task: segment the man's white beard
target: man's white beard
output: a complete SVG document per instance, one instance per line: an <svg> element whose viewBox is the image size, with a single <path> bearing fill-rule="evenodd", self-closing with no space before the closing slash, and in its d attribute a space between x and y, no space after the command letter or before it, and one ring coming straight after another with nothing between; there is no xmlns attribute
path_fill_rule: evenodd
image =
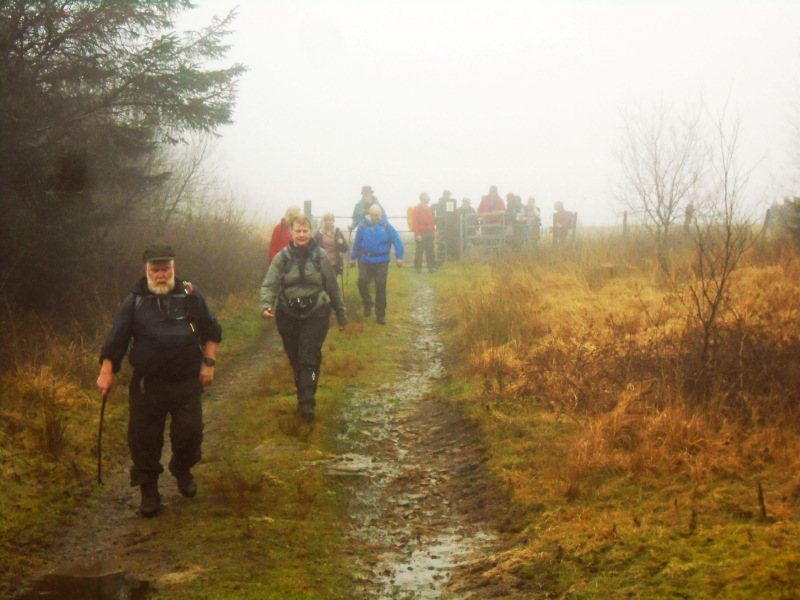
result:
<svg viewBox="0 0 800 600"><path fill-rule="evenodd" d="M175 278L174 273L168 281L161 283L157 283L148 275L147 277L148 289L153 293L157 295L165 295L170 293L174 289L175 285Z"/></svg>

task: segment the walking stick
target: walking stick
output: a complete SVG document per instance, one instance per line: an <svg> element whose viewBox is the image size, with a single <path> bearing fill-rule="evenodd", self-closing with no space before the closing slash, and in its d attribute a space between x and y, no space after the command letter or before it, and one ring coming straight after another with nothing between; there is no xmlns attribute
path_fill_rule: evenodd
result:
<svg viewBox="0 0 800 600"><path fill-rule="evenodd" d="M346 253L345 268L345 275L343 289L349 279L349 265L350 263L349 256L352 249L351 243L352 235L352 228L348 233L348 252Z"/></svg>
<svg viewBox="0 0 800 600"><path fill-rule="evenodd" d="M102 402L99 422L98 439L98 454L97 477L97 483L102 484L101 468L102 460L102 434L103 422L108 390L106 390L101 393Z"/></svg>

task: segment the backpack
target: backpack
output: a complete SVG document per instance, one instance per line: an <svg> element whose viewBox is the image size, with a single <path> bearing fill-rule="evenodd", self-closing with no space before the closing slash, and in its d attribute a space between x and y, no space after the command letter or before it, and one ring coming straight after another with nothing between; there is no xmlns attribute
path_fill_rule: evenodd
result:
<svg viewBox="0 0 800 600"><path fill-rule="evenodd" d="M199 302L196 296L194 296L194 291L191 282L187 281L182 281L187 299L187 315L193 323L200 320L200 311ZM136 311L142 303L144 296L140 294L134 294L135 300L133 310Z"/></svg>
<svg viewBox="0 0 800 600"><path fill-rule="evenodd" d="M281 285L280 294L290 311L298 315L304 315L314 308L317 304L319 296L322 290L318 290L309 296L303 297L295 297L291 298L287 296L283 281L286 275L290 272L295 260L288 246L281 250L284 255L285 261L283 269L281 273ZM315 245L310 257L312 264L316 270L321 275L323 291L326 286L325 276L320 263L322 250L319 245ZM299 266L301 281L305 281L305 266L308 260L301 260Z"/></svg>
<svg viewBox="0 0 800 600"><path fill-rule="evenodd" d="M323 287L325 287L325 276L320 264L322 250L319 245L315 245L310 257L312 264L317 272L321 274ZM284 255L285 261L283 269L281 273L281 283L283 283L283 278L290 272L295 260L287 246L280 251ZM301 279L305 280L305 265L301 264L300 269ZM300 261L304 263L305 261Z"/></svg>
<svg viewBox="0 0 800 600"><path fill-rule="evenodd" d="M182 281L186 298L186 316L190 324L192 330L200 343L200 332L201 310L199 298L194 293L192 284L188 281ZM144 300L144 295L134 293L134 301L132 312L135 319L135 314ZM132 337L128 344L128 352L130 352L135 341Z"/></svg>

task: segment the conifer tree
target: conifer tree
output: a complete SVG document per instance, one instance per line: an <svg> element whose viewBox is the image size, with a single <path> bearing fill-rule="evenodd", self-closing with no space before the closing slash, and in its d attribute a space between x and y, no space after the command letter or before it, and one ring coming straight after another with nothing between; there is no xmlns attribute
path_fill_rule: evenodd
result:
<svg viewBox="0 0 800 600"><path fill-rule="evenodd" d="M153 172L151 157L166 144L176 144L189 132L212 132L231 121L238 80L245 68L238 64L220 66L230 48L223 43L234 15L215 20L202 31L179 34L173 26L176 16L193 6L186 0L8 0L0 4L0 256L0 294L20 308L45 309L64 303L66 290L85 284L113 244L108 235L135 212L140 204L170 176L168 172Z"/></svg>

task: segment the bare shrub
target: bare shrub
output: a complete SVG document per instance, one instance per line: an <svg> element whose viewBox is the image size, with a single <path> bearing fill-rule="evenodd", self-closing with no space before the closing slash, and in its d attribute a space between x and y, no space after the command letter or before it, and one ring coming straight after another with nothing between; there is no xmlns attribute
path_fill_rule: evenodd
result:
<svg viewBox="0 0 800 600"><path fill-rule="evenodd" d="M5 377L2 391L4 411L8 420L18 419L20 428L15 431L32 433L36 441L36 450L58 460L69 443L67 431L78 410L89 405L88 399L77 386L71 383L66 377L56 374L49 368L43 367L38 369L27 368ZM13 426L9 431L13 436L14 432Z"/></svg>
<svg viewBox="0 0 800 600"><path fill-rule="evenodd" d="M623 172L618 193L619 201L637 218L653 237L656 244L658 265L665 273L670 271L671 231L676 222L681 219L687 206L691 204L695 188L703 173L707 151L702 130L700 110L689 108L683 116L675 117L671 108L662 104L648 112L642 109L623 114L623 141L617 155Z"/></svg>
<svg viewBox="0 0 800 600"><path fill-rule="evenodd" d="M38 405L40 416L40 440L42 451L57 459L61 456L62 451L67 444L67 435L68 422L64 410L59 406L55 389L39 389L34 400Z"/></svg>

